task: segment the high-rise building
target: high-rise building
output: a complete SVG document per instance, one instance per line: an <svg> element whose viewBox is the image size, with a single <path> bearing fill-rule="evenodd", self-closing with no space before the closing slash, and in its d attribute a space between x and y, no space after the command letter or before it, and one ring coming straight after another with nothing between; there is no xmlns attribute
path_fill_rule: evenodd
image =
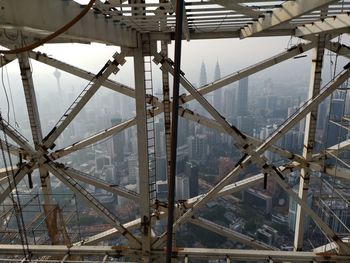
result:
<svg viewBox="0 0 350 263"><path fill-rule="evenodd" d="M190 198L198 195L199 191L198 178L198 168L196 164L189 162L187 162L185 166L185 173L188 178L189 178L189 196Z"/></svg>
<svg viewBox="0 0 350 263"><path fill-rule="evenodd" d="M206 66L205 65L203 61L202 62L200 70L199 84L199 88L200 87L208 83L207 78Z"/></svg>
<svg viewBox="0 0 350 263"><path fill-rule="evenodd" d="M248 114L248 77L242 79L240 79L238 88L236 104L237 106L237 115L239 116L243 116Z"/></svg>
<svg viewBox="0 0 350 263"><path fill-rule="evenodd" d="M204 163L208 154L208 143L207 136L202 134L199 134L195 136L190 136L188 137L189 157L191 160L195 160Z"/></svg>
<svg viewBox="0 0 350 263"><path fill-rule="evenodd" d="M217 89L219 90L214 91L214 106L217 110L221 112L222 111L223 103L222 89ZM218 60L215 67L214 77L214 81L220 79L221 77L221 73L220 68Z"/></svg>
<svg viewBox="0 0 350 263"><path fill-rule="evenodd" d="M113 161L116 163L125 161L124 160L124 151L125 137L125 133L123 132L121 132L113 136L113 139L112 137L113 143ZM112 118L111 121L112 125L114 126L121 123L122 122L122 118L120 117L114 117L116 118Z"/></svg>
<svg viewBox="0 0 350 263"><path fill-rule="evenodd" d="M201 67L200 70L199 83L199 87L203 86L204 85L208 84L208 81L206 67L204 62L202 61ZM211 104L213 104L213 97L212 93L209 93L204 96L208 101ZM202 107L198 105L197 107L201 114L203 114L205 112L203 108Z"/></svg>
<svg viewBox="0 0 350 263"><path fill-rule="evenodd" d="M190 197L190 193L189 178L183 173L181 173L176 176L176 187L175 185L176 192L175 194L176 200L185 200L189 198Z"/></svg>

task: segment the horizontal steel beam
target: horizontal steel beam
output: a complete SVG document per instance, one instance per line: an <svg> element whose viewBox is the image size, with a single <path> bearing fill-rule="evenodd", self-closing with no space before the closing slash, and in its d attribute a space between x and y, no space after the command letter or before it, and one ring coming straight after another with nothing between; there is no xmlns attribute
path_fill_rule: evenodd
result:
<svg viewBox="0 0 350 263"><path fill-rule="evenodd" d="M278 7L273 9L271 14L267 13L262 17L258 19L258 21L254 22L250 25L245 26L241 31L241 38L249 37L277 26L281 24L289 21L314 10L320 9L325 6L337 1L338 0L295 0L293 1L286 1Z"/></svg>
<svg viewBox="0 0 350 263"><path fill-rule="evenodd" d="M320 34L327 34L331 33L335 31L335 32L339 33L341 30L345 32L349 32L350 28L350 18L349 14L340 14L335 16L316 21L309 24L305 24L301 26L298 26L295 30L295 36L300 37L311 35Z"/></svg>
<svg viewBox="0 0 350 263"><path fill-rule="evenodd" d="M186 256L190 259L198 259L202 258L209 259L224 259L228 258L232 260L259 261L269 262L269 260L280 262L348 262L349 257L330 253L302 252L281 251L267 250L263 251L259 250L229 249L192 248L181 248L173 248L173 258L177 258L180 259ZM140 250L127 248L120 246L74 246L70 247L65 245L29 245L28 248L29 252L34 256L64 256L67 254L74 256L103 256L108 255L113 257L130 256L140 256ZM0 255L22 255L24 246L20 245L0 244ZM165 255L165 251L162 249L158 250L153 250L151 255L162 257Z"/></svg>
<svg viewBox="0 0 350 263"><path fill-rule="evenodd" d="M252 237L243 234L228 228L222 226L201 217L193 217L188 221L191 223L201 227L215 233L228 238L232 240L237 241L254 249L269 250L277 250L277 248L271 246L259 241Z"/></svg>
<svg viewBox="0 0 350 263"><path fill-rule="evenodd" d="M47 35L56 31L70 21L80 13L82 9L81 5L73 1L57 1L35 0L28 1L26 0L5 0L1 1L0 20L0 27L11 28L17 28L25 31L43 35ZM67 39L89 42L96 42L113 45L129 47L136 47L136 31L121 26L107 19L102 15L97 15L91 10L79 21L61 36Z"/></svg>

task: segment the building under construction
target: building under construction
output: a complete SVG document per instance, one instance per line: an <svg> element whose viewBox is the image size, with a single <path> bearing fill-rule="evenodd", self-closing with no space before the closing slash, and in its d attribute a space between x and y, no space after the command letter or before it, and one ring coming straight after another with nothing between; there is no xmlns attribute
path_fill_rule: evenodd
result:
<svg viewBox="0 0 350 263"><path fill-rule="evenodd" d="M350 47L348 34L350 29L350 0L294 0L280 1L250 0L85 0L0 0L0 61L2 82L0 128L1 163L0 176L0 262L350 262L350 156L349 152L350 102L348 96L350 72ZM248 66L231 62L236 71L223 75L217 62L213 81L208 81L204 63L196 71L201 78L198 86L182 67L202 58L181 56L181 44L206 43L202 54L219 52L214 44L217 39L238 39L243 43L253 43L258 51L265 40L278 41L281 37L290 41L272 56L260 54L265 59ZM41 49L68 43L91 45L90 54L82 53L83 62L98 68L95 72L56 58L59 54L46 55ZM306 64L310 78L305 81L297 76L286 84L288 95L275 96L278 89L271 79L253 82L258 89L252 91L250 82L255 76L272 68L280 76L291 76ZM35 68L43 65L48 68L51 82L44 89L51 94L44 102L35 84L37 76L47 77ZM102 63L89 59L91 54L99 51L92 43L99 43L110 50L115 47L113 55ZM20 96L13 96L15 77L8 77L7 67L17 66ZM71 84L62 80L72 76L81 83L79 92L66 95ZM115 80L127 64L133 68L128 76L133 85ZM90 105L100 91L107 94ZM287 71L281 65L287 61L293 70ZM247 57L256 50L241 49Z"/></svg>

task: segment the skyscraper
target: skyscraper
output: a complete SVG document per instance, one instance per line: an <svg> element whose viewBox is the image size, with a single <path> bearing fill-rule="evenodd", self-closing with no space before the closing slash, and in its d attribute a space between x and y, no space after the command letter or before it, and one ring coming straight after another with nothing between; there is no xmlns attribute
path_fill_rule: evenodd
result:
<svg viewBox="0 0 350 263"><path fill-rule="evenodd" d="M198 174L198 167L196 164L189 162L187 162L185 166L185 173L188 178L189 178L189 197L194 197L198 195L199 193Z"/></svg>
<svg viewBox="0 0 350 263"><path fill-rule="evenodd" d="M247 114L248 112L248 77L246 78L244 78L239 81L239 85L238 89L237 98L236 105L237 103L237 115L239 116L243 116Z"/></svg>
<svg viewBox="0 0 350 263"><path fill-rule="evenodd" d="M200 71L199 86L200 87L204 85L207 84L207 77L206 68L204 63L203 60L201 66Z"/></svg>
<svg viewBox="0 0 350 263"><path fill-rule="evenodd" d="M202 62L200 70L199 87L203 86L204 85L208 84L207 74L206 69L206 67L203 61ZM212 93L209 93L204 96L208 101L209 103L213 104L213 97ZM202 112L201 111L202 109L200 108L200 112L198 113L204 113Z"/></svg>
<svg viewBox="0 0 350 263"><path fill-rule="evenodd" d="M219 90L214 91L214 106L217 110L221 112L223 110L222 108L223 102L222 93L222 89L217 89ZM214 77L214 81L220 79L221 77L221 73L220 68L218 60L215 67Z"/></svg>

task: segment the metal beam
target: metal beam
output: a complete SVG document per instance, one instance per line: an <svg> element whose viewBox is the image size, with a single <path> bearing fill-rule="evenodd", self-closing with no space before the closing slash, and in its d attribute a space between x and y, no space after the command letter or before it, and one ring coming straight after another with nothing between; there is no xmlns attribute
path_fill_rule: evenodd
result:
<svg viewBox="0 0 350 263"><path fill-rule="evenodd" d="M22 149L8 142L6 143L4 140L0 139L0 143L4 149L8 149L11 154L17 156L22 155L20 156L24 159L29 159L29 155Z"/></svg>
<svg viewBox="0 0 350 263"><path fill-rule="evenodd" d="M317 46L314 50L311 69L311 77L309 85L309 92L308 99L312 99L317 96L320 92L321 82L321 75L322 71L323 59L325 47L325 35L319 35L317 41ZM311 111L306 117L305 124L304 136L303 151L303 156L307 162L312 158L315 142L318 111L318 107L314 107ZM298 205L297 208L295 228L294 245L294 249L298 251L302 250L304 237L304 232L305 214L300 205ZM303 200L306 203L308 196L308 192L310 180L310 174L309 169L302 168L301 173L299 185L299 198Z"/></svg>
<svg viewBox="0 0 350 263"><path fill-rule="evenodd" d="M321 218L310 208L306 202L299 197L297 193L295 193L287 182L283 180L278 176L273 175L273 177L277 182L288 194L293 200L295 200L304 212L311 217L316 224L329 239L334 241L337 244L338 248L340 254L349 254L350 249L350 245L343 242L342 241L325 222L323 222Z"/></svg>
<svg viewBox="0 0 350 263"><path fill-rule="evenodd" d="M16 59L16 55L0 55L0 68L4 66L5 66L10 63Z"/></svg>
<svg viewBox="0 0 350 263"><path fill-rule="evenodd" d="M28 1L24 0L13 1L11 0L3 0L0 12L0 26L8 28L17 28L28 32L32 32L41 35L46 35L56 31L81 12L81 6L77 3L73 1L57 1L35 0ZM111 21L101 15L94 14L91 10L79 21L62 35L65 39L69 39L73 41L96 42L120 46L131 47L136 47L136 32Z"/></svg>
<svg viewBox="0 0 350 263"><path fill-rule="evenodd" d="M93 77L91 86L88 84L64 114L55 126L51 131L44 139L42 145L44 149L52 148L56 139L61 135L64 130L71 122L77 115L92 97L112 73L116 73L119 65L123 65L125 62L124 57L127 55L128 49L124 49L120 55L117 51L113 56L114 60L112 61L109 60L102 68L98 74Z"/></svg>
<svg viewBox="0 0 350 263"><path fill-rule="evenodd" d="M278 64L293 57L303 53L313 48L316 44L312 42L307 44L300 44L290 48L288 50L278 54L260 62L231 74L224 77L211 83L205 85L197 89L200 94L204 95L211 92L228 85L243 78L247 77L270 67ZM192 95L185 95L181 97L182 104L190 101L194 99ZM164 59L161 55L157 54L153 54L155 58L155 63L160 63Z"/></svg>
<svg viewBox="0 0 350 263"><path fill-rule="evenodd" d="M246 6L243 4L239 4L240 1L236 1L214 0L210 0L208 1L222 6L229 10L232 10L240 14L243 14L249 17L256 18L256 19L263 15L263 13L259 11L252 10L250 7Z"/></svg>
<svg viewBox="0 0 350 263"><path fill-rule="evenodd" d="M334 42L328 41L330 42L326 43L326 48L331 51L335 53L345 57L349 59L350 59L350 47L346 45L338 43L339 42Z"/></svg>
<svg viewBox="0 0 350 263"><path fill-rule="evenodd" d="M99 141L109 137L135 125L136 123L136 118L132 118L122 123L116 125L112 127L98 133L80 141L73 143L73 144L62 149L60 149L50 154L50 157L55 160L74 152L84 148L98 142Z"/></svg>
<svg viewBox="0 0 350 263"><path fill-rule="evenodd" d="M140 247L140 243L138 239L128 230L120 223L117 217L106 208L96 199L72 178L65 173L66 172L61 170L58 164L51 162L45 164L48 171L54 175L62 182L72 191L89 205L103 218L121 232L123 236L129 240L129 247Z"/></svg>
<svg viewBox="0 0 350 263"><path fill-rule="evenodd" d="M94 186L98 188L103 189L114 194L125 197L134 201L139 202L140 200L140 195L136 192L128 190L119 186L113 186L102 180L96 177L94 177L86 173L77 170L66 166L63 164L59 164L60 168L60 169L64 169L64 171L70 175L73 178L80 181Z"/></svg>
<svg viewBox="0 0 350 263"><path fill-rule="evenodd" d="M304 252L299 252L297 253L289 251L257 250L235 249L226 249L194 248L175 248L173 251L173 258L181 259L187 256L190 259L199 259L201 258L217 260L230 258L231 260L254 261L262 261L267 262L272 259L275 262L348 262L349 257L330 253ZM67 254L74 256L99 256L104 257L106 254L112 257L129 256L140 257L140 251L136 249L125 249L125 247L111 246L76 246L68 247L65 245L29 245L28 249L32 255L37 256L47 255L52 256L63 256ZM5 255L17 255L22 253L23 249L22 245L0 244L0 254ZM152 254L157 257L164 257L164 250L156 250Z"/></svg>
<svg viewBox="0 0 350 263"><path fill-rule="evenodd" d="M244 28L240 30L240 37L243 38L253 36L258 33L262 32L277 26L283 23L287 22L300 16L315 10L320 9L325 6L337 1L338 0L310 0L306 1L302 0L296 0L292 1L287 1L280 5L282 6L273 9L271 14L266 13L264 17L259 18L258 21L254 22L250 25L245 26Z"/></svg>
<svg viewBox="0 0 350 263"><path fill-rule="evenodd" d="M237 241L254 249L269 250L277 250L277 248L271 246L259 241L254 238L250 237L238 232L228 228L224 227L201 217L197 217L193 216L189 221L191 223L218 234L222 236L226 237L232 240Z"/></svg>
<svg viewBox="0 0 350 263"><path fill-rule="evenodd" d="M149 255L151 248L150 202L150 183L149 176L148 147L147 149L148 141L148 131L146 107L145 74L144 49L141 37L139 37L139 44L140 48L133 50L134 62L134 74L135 84L136 106L137 143L139 178L139 191L142 198L140 202L141 231L142 253L143 256Z"/></svg>
<svg viewBox="0 0 350 263"><path fill-rule="evenodd" d="M21 76L27 109L31 131L35 149L38 150L38 146L42 141L43 138L41 125L38 107L32 74L31 65L29 60L28 53L24 52L17 55ZM41 186L44 196L44 205L48 205L52 204L52 192L50 178L46 170L43 165L39 163L39 171Z"/></svg>
<svg viewBox="0 0 350 263"><path fill-rule="evenodd" d="M268 173L272 173L277 174L276 169L275 169L269 165L265 165L263 160L259 157L266 149L280 138L288 130L303 118L315 107L323 100L327 97L341 84L349 78L350 74L349 67L339 74L337 78L332 82L328 83L321 94L306 103L293 115L273 133L259 147L255 149L253 154L249 154L242 158L232 171L231 171L202 198L195 204L191 210L189 210L184 214L174 223L174 227L176 227L182 222L186 220L198 209L217 194L225 185L230 180L239 174L239 172L253 161L260 167L266 167L264 169ZM211 105L206 102L204 98L199 96L193 90L193 93L199 101L205 105L207 110L218 120L223 117L215 113L215 109L211 109ZM162 236L155 242L155 246L160 246L164 241L164 236ZM231 129L224 120L222 120L222 125L228 129ZM247 140L241 135L241 140L238 133L237 136L238 140L245 141ZM189 82L182 85L186 84L185 88L190 88ZM246 149L249 149L249 144L247 144ZM238 131L232 131L232 133L236 133ZM339 245L342 246L341 242Z"/></svg>
<svg viewBox="0 0 350 263"><path fill-rule="evenodd" d="M32 145L29 144L27 139L17 131L17 129L11 126L6 120L1 117L0 118L0 130L1 130L16 143L28 154L33 157L34 155L35 157L36 152L33 148Z"/></svg>
<svg viewBox="0 0 350 263"><path fill-rule="evenodd" d="M227 134L226 130L215 120L209 118L193 112L191 110L180 107L179 110L179 115L184 118L205 126L209 128L214 129L219 132ZM305 159L301 156L297 154L292 153L287 150L286 150L274 145L273 145L267 150L269 151L277 154L292 161L294 161L298 162L303 165L307 166ZM244 134L253 144L257 146L261 143L262 143L262 140L256 138L248 135Z"/></svg>
<svg viewBox="0 0 350 263"><path fill-rule="evenodd" d="M335 16L327 18L322 19L318 21L313 22L309 24L305 24L301 26L298 26L295 30L295 36L300 37L302 37L310 35L323 34L327 34L335 32L339 33L340 32L349 32L350 28L350 18L349 14L340 14Z"/></svg>
<svg viewBox="0 0 350 263"><path fill-rule="evenodd" d="M350 72L349 68L345 68L333 81L331 81L326 85L322 88L321 93L312 99L308 101L301 107L287 120L270 135L256 150L256 152L263 152L270 146L283 136L283 134L301 120L310 112L316 107L333 92L344 82L350 77Z"/></svg>
<svg viewBox="0 0 350 263"><path fill-rule="evenodd" d="M15 183L16 185L23 179L25 175L32 172L35 166L35 162L33 161L32 161L27 164L23 165L14 175L15 180L11 180L11 185L7 186L7 188L3 190L0 194L0 205L4 201L7 196L8 198L8 196L14 188ZM13 179L12 177L11 179Z"/></svg>
<svg viewBox="0 0 350 263"><path fill-rule="evenodd" d="M81 78L90 81L95 75L92 73L79 68L69 64L48 56L44 53L31 51L29 54L30 58L42 63L53 67ZM108 79L101 85L115 91L130 97L134 98L135 94L134 95L134 90L127 86L112 80Z"/></svg>

